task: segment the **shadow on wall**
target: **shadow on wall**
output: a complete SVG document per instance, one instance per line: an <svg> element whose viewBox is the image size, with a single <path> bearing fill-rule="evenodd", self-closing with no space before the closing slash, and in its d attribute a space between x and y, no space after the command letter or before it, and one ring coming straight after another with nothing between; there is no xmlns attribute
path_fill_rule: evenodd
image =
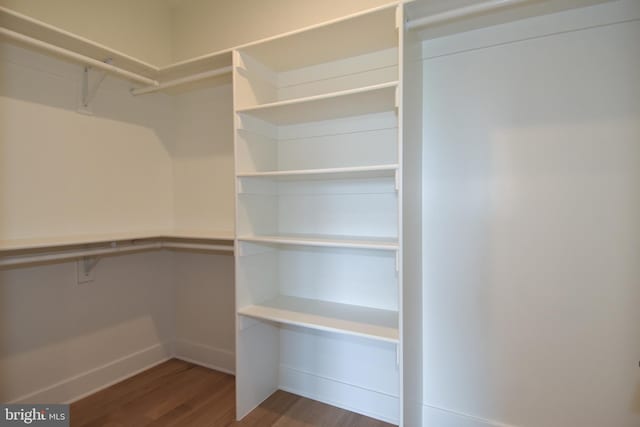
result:
<svg viewBox="0 0 640 427"><path fill-rule="evenodd" d="M76 279L76 267L74 262L52 263L0 270L0 402L12 401L61 382L70 382L57 391L57 395L73 393L73 376L88 374L90 370L106 367L113 362L170 342L173 336L174 315L171 259L168 253L151 252L124 256L102 258L95 268L95 281L79 285Z"/></svg>
<svg viewBox="0 0 640 427"><path fill-rule="evenodd" d="M223 78L215 79L212 83L213 87L208 87L206 83L195 88L190 87L169 92L171 94L180 95L175 97L175 146L172 153L177 159L190 157L197 159L212 157L221 157L230 158L229 164L233 164L233 95L230 75Z"/></svg>
<svg viewBox="0 0 640 427"><path fill-rule="evenodd" d="M0 43L0 96L42 105L56 109L66 110L77 113L81 106L83 73L83 65L63 61L9 43ZM168 152L172 152L173 131L173 123L167 119L172 117L166 114L171 111L171 100L160 94L135 97L128 92L135 84L107 75L90 104L89 109L93 117L127 123L153 130L165 146ZM100 71L90 71L90 87L100 75Z"/></svg>
<svg viewBox="0 0 640 427"><path fill-rule="evenodd" d="M164 229L170 227L173 197L172 178L172 154L174 141L173 100L163 94L137 98L129 93L130 83L109 77L102 84L92 104L93 116L77 113L80 102L83 68L76 64L72 64L14 46L0 43L0 150L3 168L0 172L1 224L0 239L26 238Z"/></svg>
<svg viewBox="0 0 640 427"><path fill-rule="evenodd" d="M135 125L152 130L163 144L170 155L186 156L190 154L200 156L210 154L233 154L233 146L229 144L215 144L216 140L233 141L233 119L231 79L228 75L158 93L134 96L129 91L139 85L107 74L90 103L87 116ZM42 105L79 114L82 107L83 66L55 59L49 56L6 43L0 43L0 96ZM101 77L100 70L90 70L89 87L93 86ZM200 125L192 129L188 125L194 122L204 123L211 132L204 134ZM175 142L183 140L193 140L184 146ZM228 99L229 102L215 102L221 98Z"/></svg>
<svg viewBox="0 0 640 427"><path fill-rule="evenodd" d="M129 91L135 84L107 75L89 106L93 115L80 114L83 67L11 45L0 43L0 166L0 206L7 217L0 216L0 239L49 236L52 229L58 229L52 236L103 232L151 229L171 228L173 205L193 206L193 212L178 212L178 216L197 219L189 226L202 228L215 222L212 211L219 202L215 198L219 187L233 207L233 119L231 85L227 76L197 86L172 90L173 97L162 93L133 96ZM43 224L39 214L45 208L49 208L52 224ZM47 193L45 197L27 198L22 195ZM92 83L100 73L92 72ZM231 219L234 212L225 212Z"/></svg>

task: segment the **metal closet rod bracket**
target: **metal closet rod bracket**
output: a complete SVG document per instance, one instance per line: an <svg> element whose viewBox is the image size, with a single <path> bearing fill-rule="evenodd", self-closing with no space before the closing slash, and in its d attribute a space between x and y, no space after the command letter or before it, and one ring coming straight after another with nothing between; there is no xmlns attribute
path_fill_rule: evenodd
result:
<svg viewBox="0 0 640 427"><path fill-rule="evenodd" d="M100 259L98 256L83 256L82 261L83 269L85 276L88 276L98 263L99 263Z"/></svg>
<svg viewBox="0 0 640 427"><path fill-rule="evenodd" d="M100 86L106 77L107 73L105 70L100 71L98 79L90 86L89 82L90 78L91 66L85 65L83 70L82 85L81 104L79 112L86 114L93 114L89 106L95 97ZM103 61L105 64L112 65L113 60L112 58L108 58Z"/></svg>
<svg viewBox="0 0 640 427"><path fill-rule="evenodd" d="M99 262L101 258L97 253L93 255L86 255L82 257L82 263L83 271L85 276L89 276L92 270L96 267ZM114 241L109 244L109 246L112 250L117 251L118 243ZM131 243L135 245L135 242Z"/></svg>

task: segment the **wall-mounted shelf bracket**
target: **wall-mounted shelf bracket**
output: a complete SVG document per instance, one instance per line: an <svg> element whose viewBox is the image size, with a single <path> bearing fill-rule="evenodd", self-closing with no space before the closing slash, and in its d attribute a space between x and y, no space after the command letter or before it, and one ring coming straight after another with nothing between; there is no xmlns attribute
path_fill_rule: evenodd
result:
<svg viewBox="0 0 640 427"><path fill-rule="evenodd" d="M100 71L96 81L90 86L90 76L92 67L88 66L84 66L82 82L81 104L79 110L79 112L86 114L92 114L90 105L96 94L100 86L106 77L107 73L106 71ZM112 61L112 58L107 58L104 63L111 65Z"/></svg>
<svg viewBox="0 0 640 427"><path fill-rule="evenodd" d="M88 275L92 272L93 268L97 265L100 259L96 256L86 256L82 259L84 274Z"/></svg>
<svg viewBox="0 0 640 427"><path fill-rule="evenodd" d="M98 256L93 255L91 256L84 256L77 261L76 270L77 268L77 280L78 284L83 284L91 282L94 280L94 269L100 260Z"/></svg>

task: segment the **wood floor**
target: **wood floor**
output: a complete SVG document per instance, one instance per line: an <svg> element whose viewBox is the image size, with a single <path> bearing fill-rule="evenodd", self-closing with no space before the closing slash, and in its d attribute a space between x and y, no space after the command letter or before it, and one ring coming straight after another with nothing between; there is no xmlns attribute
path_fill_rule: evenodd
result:
<svg viewBox="0 0 640 427"><path fill-rule="evenodd" d="M311 426L334 427L389 427L392 425L288 393L279 390L240 422L234 422L235 406L235 381L233 376L208 369L182 361L173 359L108 388L71 404L71 427L133 427L156 426L197 427L306 427Z"/></svg>

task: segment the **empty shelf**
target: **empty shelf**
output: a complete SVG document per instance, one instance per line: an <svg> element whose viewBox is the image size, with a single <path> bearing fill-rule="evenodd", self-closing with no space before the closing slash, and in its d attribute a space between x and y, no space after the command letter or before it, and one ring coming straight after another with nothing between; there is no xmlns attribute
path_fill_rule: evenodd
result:
<svg viewBox="0 0 640 427"><path fill-rule="evenodd" d="M271 235L249 236L238 237L238 240L247 242L270 243L309 246L334 247L371 249L384 250L397 250L399 246L397 238L380 238L364 237L342 236L316 235L306 235Z"/></svg>
<svg viewBox="0 0 640 427"><path fill-rule="evenodd" d="M394 81L382 84L302 98L265 104L236 110L237 113L248 114L276 125L286 125L298 123L327 120L395 110L395 99L398 82Z"/></svg>
<svg viewBox="0 0 640 427"><path fill-rule="evenodd" d="M274 299L258 305L251 305L241 309L237 312L244 316L286 324L306 327L314 329L365 337L395 343L399 341L398 324L398 313L393 311L330 302L286 296L280 296Z"/></svg>
<svg viewBox="0 0 640 427"><path fill-rule="evenodd" d="M330 168L322 169L289 170L277 171L245 173L237 174L241 178L271 178L279 180L299 180L344 179L393 178L398 167L398 164L391 164L389 165L383 165L356 167Z"/></svg>

